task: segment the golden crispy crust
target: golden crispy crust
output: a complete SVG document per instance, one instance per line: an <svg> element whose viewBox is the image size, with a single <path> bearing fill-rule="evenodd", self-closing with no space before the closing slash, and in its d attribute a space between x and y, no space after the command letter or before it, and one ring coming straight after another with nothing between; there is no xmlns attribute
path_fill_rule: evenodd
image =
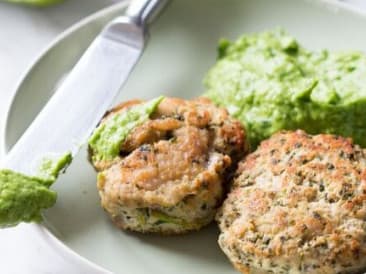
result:
<svg viewBox="0 0 366 274"><path fill-rule="evenodd" d="M231 191L221 210L216 217L222 232L219 239L219 244L234 264L244 269L248 268L250 273L272 271L272 273L351 273L365 268L366 264L366 175L366 155L364 150L353 144L350 139L324 134L314 136L308 135L302 131L280 132L263 142L257 150L240 163Z"/></svg>
<svg viewBox="0 0 366 274"><path fill-rule="evenodd" d="M98 179L98 187L103 206L117 224L122 228L145 232L154 231L167 234L183 233L190 230L196 230L211 221L217 208L222 201L224 177L229 169L241 158L246 151L245 132L241 124L229 116L226 110L215 106L207 99L201 98L190 101L174 98L165 98L149 120L133 129L125 141L121 144L120 157L110 162L93 162L94 166L101 172ZM158 215L162 213L179 219L176 225L161 224L156 226L152 223L150 216L146 218L140 216L144 221L143 225L136 223L136 216L146 209L154 209ZM106 119L140 102L132 101L118 106L111 111L105 118ZM124 209L140 209L128 215Z"/></svg>

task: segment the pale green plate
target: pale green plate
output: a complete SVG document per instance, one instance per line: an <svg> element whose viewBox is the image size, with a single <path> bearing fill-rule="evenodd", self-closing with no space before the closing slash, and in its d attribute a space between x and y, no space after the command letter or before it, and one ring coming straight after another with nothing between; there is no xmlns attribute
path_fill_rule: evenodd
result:
<svg viewBox="0 0 366 274"><path fill-rule="evenodd" d="M187 98L197 96L204 91L202 80L208 69L215 63L217 41L222 37L233 39L242 33L260 31L282 26L308 47L315 49L325 48L336 49L366 49L366 16L323 1L289 0L198 0L175 0L165 11L151 28L151 39L141 60L119 96L119 101L135 98L151 98L162 94ZM94 263L116 273L138 274L147 273L170 274L179 273L221 274L236 273L216 244L218 231L214 224L202 231L184 236L164 237L123 232L114 227L99 205L99 199L96 189L96 174L87 162L85 149L83 149L68 170L66 175L62 176L54 186L59 195L57 204L45 213L45 226L62 242L76 253L71 252L51 236L42 226L37 226L37 230L69 260L75 260L82 264L89 263L75 254L77 253ZM91 40L108 20L123 12L124 4L119 4L95 15L66 32L45 51L22 80L9 112L5 137L7 150L11 147L53 92L57 82L67 73ZM97 269L93 264L89 264L93 268Z"/></svg>

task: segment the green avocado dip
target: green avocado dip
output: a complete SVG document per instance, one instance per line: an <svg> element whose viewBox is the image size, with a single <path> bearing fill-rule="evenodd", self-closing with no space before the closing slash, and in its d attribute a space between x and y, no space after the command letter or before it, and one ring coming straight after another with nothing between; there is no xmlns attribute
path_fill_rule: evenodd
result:
<svg viewBox="0 0 366 274"><path fill-rule="evenodd" d="M29 176L6 169L0 170L0 227L14 226L21 222L40 222L42 219L41 214L41 210L53 206L56 201L57 193L49 189L49 188L57 178L60 172L71 162L72 158L70 152L60 157L54 159L48 158L43 160L40 168L39 175L35 176Z"/></svg>
<svg viewBox="0 0 366 274"><path fill-rule="evenodd" d="M232 115L242 121L247 129L250 143L253 149L264 139L281 129L303 129L309 133L326 133L337 134L353 138L356 143L366 147L366 57L363 53L355 51L335 52L325 50L317 51L311 51L304 48L292 37L282 30L278 30L243 36L233 43L223 39L219 46L219 56L216 65L210 70L205 79L205 84L207 88L205 95L219 105L226 107Z"/></svg>
<svg viewBox="0 0 366 274"><path fill-rule="evenodd" d="M112 160L119 155L121 143L125 140L129 133L137 126L148 120L150 116L156 109L164 97L160 95L160 97L139 105L133 106L125 111L113 115L98 126L92 135L89 140L89 145L93 153L93 161L108 160Z"/></svg>

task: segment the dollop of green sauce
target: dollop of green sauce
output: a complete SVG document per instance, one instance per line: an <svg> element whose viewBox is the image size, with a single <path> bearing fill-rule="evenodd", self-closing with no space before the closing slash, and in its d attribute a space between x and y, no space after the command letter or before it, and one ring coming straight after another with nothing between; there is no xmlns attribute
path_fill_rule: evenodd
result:
<svg viewBox="0 0 366 274"><path fill-rule="evenodd" d="M60 172L71 162L72 158L71 153L67 153L58 158L52 158L44 159L40 167L39 175L35 176L28 176L11 170L5 169L0 170L0 227L7 227L16 225L21 222L39 222L42 220L41 211L54 205L56 201L57 193L49 189L49 188L57 178Z"/></svg>
<svg viewBox="0 0 366 274"><path fill-rule="evenodd" d="M164 97L160 95L160 97L139 105L134 106L120 113L113 115L98 126L92 135L89 140L89 145L93 152L93 161L108 160L112 160L119 155L121 143L125 140L129 133L137 126L148 120L150 116L156 109Z"/></svg>
<svg viewBox="0 0 366 274"><path fill-rule="evenodd" d="M366 57L363 53L356 51L333 52L327 50L311 51L299 45L296 40L281 29L243 36L234 42L222 40L219 46L219 58L216 64L208 73L204 81L207 88L205 95L219 105L226 107L231 114L243 122L247 129L251 145L254 149L262 139L267 138L277 131L283 129L296 129L300 128L312 134L321 133L337 134L353 138L356 143L366 147Z"/></svg>
<svg viewBox="0 0 366 274"><path fill-rule="evenodd" d="M57 196L55 192L49 189L49 187L52 182L41 178L25 176L25 175L9 170L0 170L0 226L4 227L16 225L20 222L31 222L33 221L38 222L42 220L41 214L41 210L52 206L55 202Z"/></svg>
<svg viewBox="0 0 366 274"><path fill-rule="evenodd" d="M71 153L65 153L65 154L59 157L47 157L43 159L42 160L37 177L44 178L53 182L56 180L60 172L71 163L72 159L72 157Z"/></svg>

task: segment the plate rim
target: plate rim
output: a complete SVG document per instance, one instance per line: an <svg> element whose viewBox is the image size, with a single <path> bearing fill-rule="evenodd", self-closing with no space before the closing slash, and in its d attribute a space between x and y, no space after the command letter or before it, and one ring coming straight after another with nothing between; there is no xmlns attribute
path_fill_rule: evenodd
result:
<svg viewBox="0 0 366 274"><path fill-rule="evenodd" d="M19 78L15 87L6 111L4 116L5 118L2 128L3 136L0 146L5 156L11 147L8 136L9 127L11 112L14 107L17 97L19 93L19 89L29 73L40 61L46 53L69 35L81 27L86 25L99 17L102 17L104 14L125 8L131 0L118 0L121 2L113 4L94 13L80 20L59 34L41 50L39 54L34 57ZM106 274L112 274L114 273L83 256L75 251L65 243L59 239L42 223L27 223L33 231L51 247L67 261L80 266L87 267L97 273ZM338 0L306 0L304 1L313 4L320 4L326 6L326 8L341 9L366 18L366 9L357 8L357 6Z"/></svg>

